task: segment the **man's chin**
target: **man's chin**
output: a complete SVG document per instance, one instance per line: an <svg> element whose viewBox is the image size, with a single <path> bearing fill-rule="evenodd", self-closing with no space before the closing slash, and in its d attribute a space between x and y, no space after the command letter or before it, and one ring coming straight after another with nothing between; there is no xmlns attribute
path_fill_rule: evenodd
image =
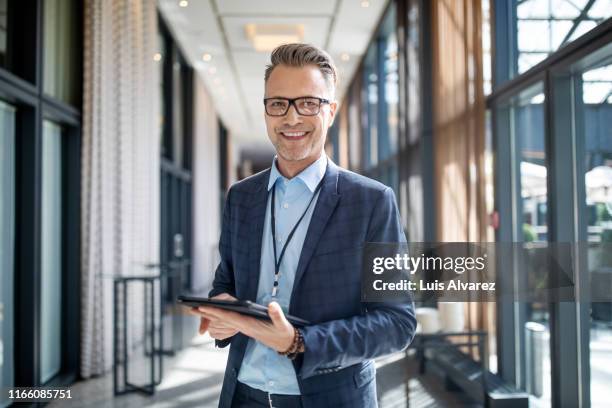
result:
<svg viewBox="0 0 612 408"><path fill-rule="evenodd" d="M283 160L291 162L299 161L307 159L309 156L310 151L302 151L296 152L283 150L279 150L277 153Z"/></svg>

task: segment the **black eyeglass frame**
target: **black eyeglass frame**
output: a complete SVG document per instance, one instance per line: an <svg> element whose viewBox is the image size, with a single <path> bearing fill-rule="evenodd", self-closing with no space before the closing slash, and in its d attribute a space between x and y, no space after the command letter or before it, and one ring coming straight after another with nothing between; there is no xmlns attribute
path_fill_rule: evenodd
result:
<svg viewBox="0 0 612 408"><path fill-rule="evenodd" d="M277 117L285 116L288 112L292 104L297 113L302 116L315 116L319 114L322 104L329 104L332 102L328 99L311 96L302 96L304 97L292 98L276 97L264 98L263 101L266 113L268 116ZM305 114L301 112L295 102L302 99L315 99L319 101L318 109L316 113L311 113ZM286 110L281 114L270 114L267 108L267 104L266 104L268 100L280 100L288 102Z"/></svg>

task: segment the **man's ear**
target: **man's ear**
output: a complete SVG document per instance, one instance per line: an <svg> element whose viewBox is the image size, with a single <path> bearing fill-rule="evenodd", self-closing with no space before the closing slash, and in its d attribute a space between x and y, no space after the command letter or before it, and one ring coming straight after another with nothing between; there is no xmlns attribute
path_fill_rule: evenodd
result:
<svg viewBox="0 0 612 408"><path fill-rule="evenodd" d="M330 102L329 107L330 105L330 122L328 127L330 127L332 126L334 122L338 104L337 101L332 101L334 102Z"/></svg>

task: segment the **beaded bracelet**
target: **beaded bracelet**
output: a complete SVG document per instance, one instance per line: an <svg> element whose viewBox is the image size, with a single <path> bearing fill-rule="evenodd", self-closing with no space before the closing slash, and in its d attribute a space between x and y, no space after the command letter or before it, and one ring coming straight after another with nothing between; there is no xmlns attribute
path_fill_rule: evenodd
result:
<svg viewBox="0 0 612 408"><path fill-rule="evenodd" d="M294 327L294 337L292 343L288 349L284 351L279 351L278 354L285 356L292 360L296 358L302 348L303 350L304 341L303 337L301 333L298 329Z"/></svg>
<svg viewBox="0 0 612 408"><path fill-rule="evenodd" d="M291 360L294 360L298 355L300 353L304 351L304 339L302 333L297 329L295 329L297 336L296 346L292 353L290 353L286 356Z"/></svg>

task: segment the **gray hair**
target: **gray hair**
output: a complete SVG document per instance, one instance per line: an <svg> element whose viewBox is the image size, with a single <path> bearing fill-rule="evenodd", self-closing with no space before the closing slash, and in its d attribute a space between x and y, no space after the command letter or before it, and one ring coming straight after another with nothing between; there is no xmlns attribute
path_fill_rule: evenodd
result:
<svg viewBox="0 0 612 408"><path fill-rule="evenodd" d="M316 65L323 75L330 90L334 95L335 86L337 81L337 69L330 55L326 52L319 48L309 44L294 43L277 46L272 52L270 62L266 67L264 80L267 82L274 68L279 65L284 65L292 67L303 67L307 65Z"/></svg>

